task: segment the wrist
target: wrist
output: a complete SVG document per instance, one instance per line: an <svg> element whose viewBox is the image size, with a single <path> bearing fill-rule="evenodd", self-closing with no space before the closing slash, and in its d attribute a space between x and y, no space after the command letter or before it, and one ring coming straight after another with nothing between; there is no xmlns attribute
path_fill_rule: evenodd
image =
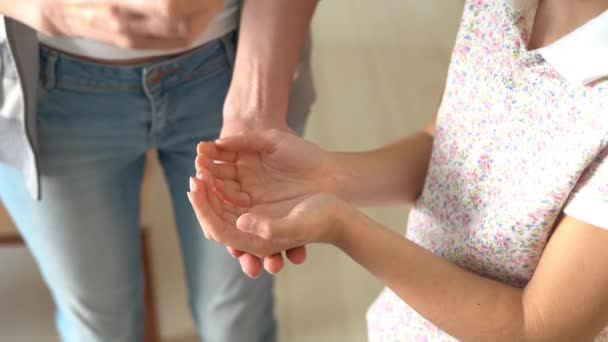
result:
<svg viewBox="0 0 608 342"><path fill-rule="evenodd" d="M277 119L261 115L252 115L244 117L228 116L224 116L224 118L220 137L225 137L243 133L254 130L261 130L274 129L287 132L291 132L285 120L283 119Z"/></svg>
<svg viewBox="0 0 608 342"><path fill-rule="evenodd" d="M329 243L340 249L344 246L348 238L349 228L352 224L352 220L360 213L358 211L347 203L337 198L336 199L336 204L332 214L331 225L331 231Z"/></svg>
<svg viewBox="0 0 608 342"><path fill-rule="evenodd" d="M347 191L349 180L352 178L351 171L340 157L341 153L337 152L326 152L325 163L326 174L321 183L322 187L322 191L332 193L343 200L348 201Z"/></svg>
<svg viewBox="0 0 608 342"><path fill-rule="evenodd" d="M267 99L251 99L252 95L229 95L224 103L223 114L224 120L233 121L238 120L266 122L286 121L287 105L275 100ZM235 98L240 97L238 100Z"/></svg>
<svg viewBox="0 0 608 342"><path fill-rule="evenodd" d="M245 62L235 65L234 75L225 102L223 111L225 119L241 119L262 118L267 121L285 120L288 106L288 100L290 88L289 85L285 86L278 80L273 72L268 72L269 66L263 67L261 64L254 61L248 61L248 65L240 65ZM242 72L242 70L247 70L247 72Z"/></svg>

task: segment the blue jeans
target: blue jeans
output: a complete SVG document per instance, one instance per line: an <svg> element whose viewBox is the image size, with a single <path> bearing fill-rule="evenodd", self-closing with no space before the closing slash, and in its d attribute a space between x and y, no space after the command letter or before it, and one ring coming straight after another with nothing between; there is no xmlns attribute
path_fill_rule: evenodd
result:
<svg viewBox="0 0 608 342"><path fill-rule="evenodd" d="M194 174L195 145L200 141L217 138L221 128L223 103L231 78L235 47L234 34L205 45L188 54L164 61L137 66L113 66L90 63L41 48L41 83L38 110L39 158L42 198L40 202L34 201L25 188L22 176L13 169L0 164L0 195L30 248L50 289L57 307L56 321L62 340L84 342L140 341L142 337L142 275L139 244L139 197L146 150L156 149L170 189L187 279L190 308L202 339L207 342L275 341L277 332L273 309L273 281L267 273L253 281L242 274L237 261L229 256L223 246L205 240L186 196L189 176ZM304 125L305 115L300 115L300 126Z"/></svg>

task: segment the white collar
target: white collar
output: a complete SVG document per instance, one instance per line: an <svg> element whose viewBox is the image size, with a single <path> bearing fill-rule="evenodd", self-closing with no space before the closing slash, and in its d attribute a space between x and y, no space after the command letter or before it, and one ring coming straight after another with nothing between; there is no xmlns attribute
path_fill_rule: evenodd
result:
<svg viewBox="0 0 608 342"><path fill-rule="evenodd" d="M575 30L552 43L546 46L536 50L564 79L575 84L584 85L608 76L608 11L605 12L592 19ZM531 21L538 5L538 0L505 0L513 9L526 11L532 10Z"/></svg>

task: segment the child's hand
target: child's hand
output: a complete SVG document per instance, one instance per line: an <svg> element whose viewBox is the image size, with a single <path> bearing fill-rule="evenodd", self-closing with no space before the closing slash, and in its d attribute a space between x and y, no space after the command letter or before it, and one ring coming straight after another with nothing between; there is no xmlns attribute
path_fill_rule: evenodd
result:
<svg viewBox="0 0 608 342"><path fill-rule="evenodd" d="M191 191L188 195L198 218L204 228L207 237L216 241L253 254L259 257L265 257L314 242L331 243L336 243L341 234L340 214L344 212L346 204L333 195L325 193L308 194L288 199L253 206L249 209L241 208L222 200L221 196L214 188L214 180L208 174L204 174L201 179L191 178Z"/></svg>
<svg viewBox="0 0 608 342"><path fill-rule="evenodd" d="M292 135L274 130L267 130L226 138L214 143L199 143L196 164L197 171L205 170L215 177L215 186L228 201L244 207L259 204L273 202L279 199L291 198L321 191L328 191L331 187L331 161L328 154L315 145ZM239 257L244 272L252 276L258 275L262 268L259 259L227 247L233 256ZM281 254L265 258L264 267L274 274L284 266ZM299 247L286 252L288 258L296 264L305 261L306 253L304 247Z"/></svg>
<svg viewBox="0 0 608 342"><path fill-rule="evenodd" d="M331 191L332 186L333 162L329 154L316 145L294 135L277 130L253 131L252 132L225 138L212 143L208 142L200 143L197 148L198 155L195 164L197 171L206 170L217 180L223 194L231 201L238 205L245 207L262 203L267 203L308 194Z"/></svg>

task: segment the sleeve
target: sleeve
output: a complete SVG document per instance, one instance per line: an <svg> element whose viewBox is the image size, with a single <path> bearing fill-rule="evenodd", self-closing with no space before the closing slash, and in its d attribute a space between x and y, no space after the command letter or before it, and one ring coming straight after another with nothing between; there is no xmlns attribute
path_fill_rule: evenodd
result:
<svg viewBox="0 0 608 342"><path fill-rule="evenodd" d="M574 187L564 208L564 213L584 222L606 229L608 229L608 147L604 147L602 151L595 158L583 173Z"/></svg>

